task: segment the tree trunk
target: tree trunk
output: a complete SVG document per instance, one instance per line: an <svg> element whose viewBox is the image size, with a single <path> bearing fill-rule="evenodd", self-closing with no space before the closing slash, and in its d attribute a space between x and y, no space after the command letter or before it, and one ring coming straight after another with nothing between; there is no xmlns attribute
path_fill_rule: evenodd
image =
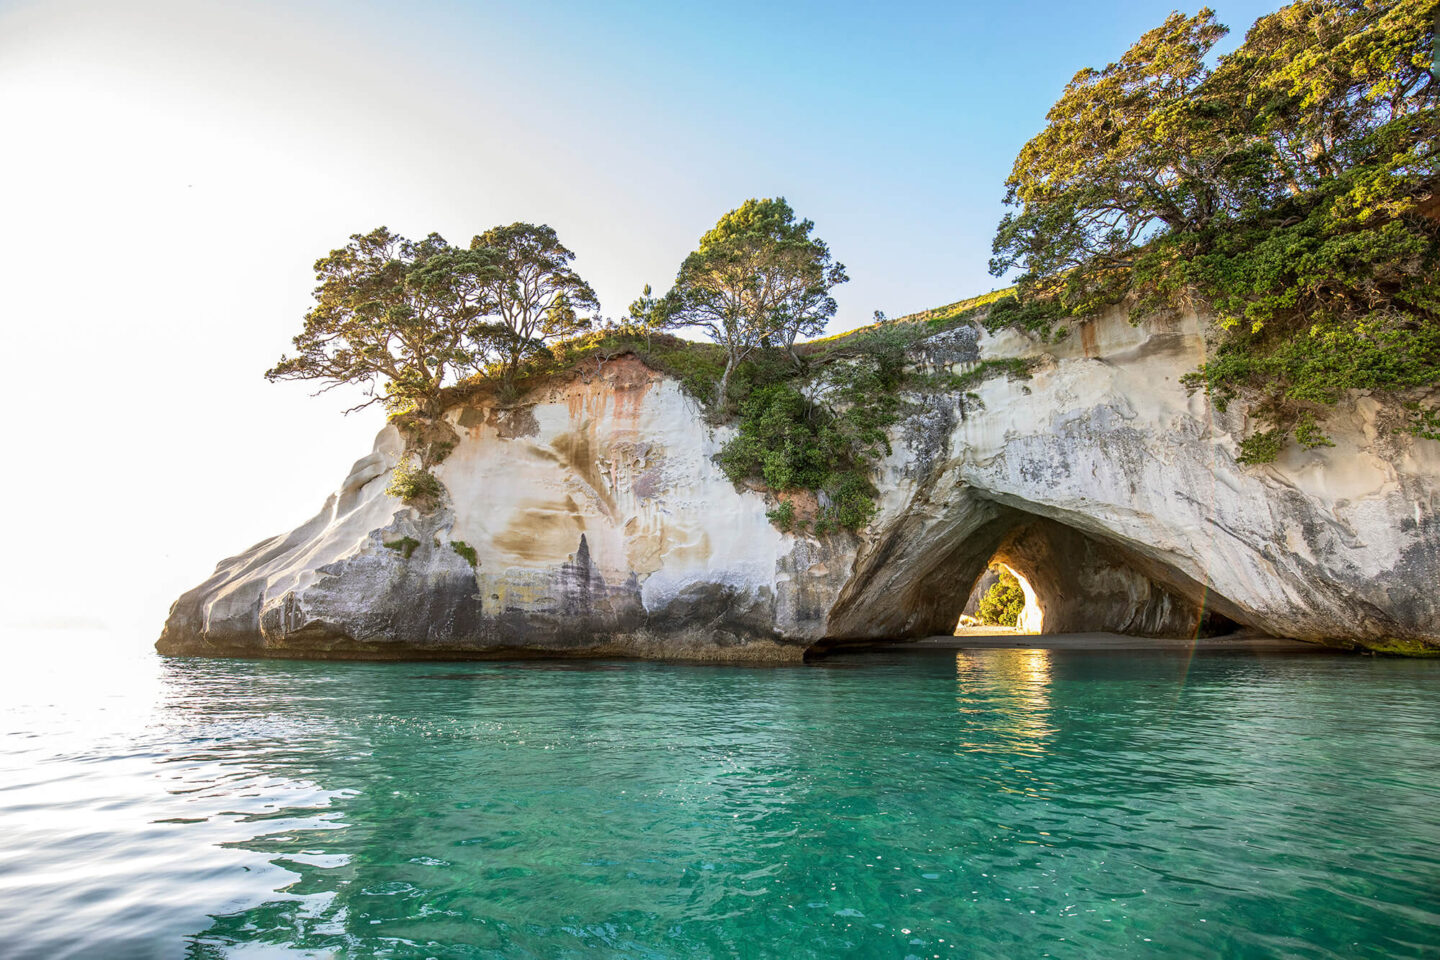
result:
<svg viewBox="0 0 1440 960"><path fill-rule="evenodd" d="M727 362L718 386L716 401L716 412L722 412L726 409L728 398L728 385L735 363L733 354L727 352Z"/></svg>
<svg viewBox="0 0 1440 960"><path fill-rule="evenodd" d="M786 343L786 350L790 358L797 368L801 367L802 363L795 350L795 343L798 335L798 331L793 331L787 334Z"/></svg>

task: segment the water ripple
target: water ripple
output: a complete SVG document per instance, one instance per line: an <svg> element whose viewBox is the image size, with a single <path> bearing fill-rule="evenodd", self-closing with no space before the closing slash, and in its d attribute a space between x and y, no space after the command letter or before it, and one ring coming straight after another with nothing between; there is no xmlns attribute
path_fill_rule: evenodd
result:
<svg viewBox="0 0 1440 960"><path fill-rule="evenodd" d="M787 957L879 956L1432 957L1440 952L1440 665L1333 656L1281 657L992 650L946 654L859 654L801 670L618 664L375 665L181 661L98 656L0 688L0 953L8 957Z"/></svg>

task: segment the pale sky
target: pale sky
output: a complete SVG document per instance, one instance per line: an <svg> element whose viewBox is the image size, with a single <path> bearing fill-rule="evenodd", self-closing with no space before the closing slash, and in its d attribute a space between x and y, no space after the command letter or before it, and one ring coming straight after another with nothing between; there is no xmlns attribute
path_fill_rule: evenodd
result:
<svg viewBox="0 0 1440 960"><path fill-rule="evenodd" d="M684 256L719 216L749 197L784 195L850 269L833 333L866 322L875 308L896 316L994 288L985 266L1011 160L1075 70L1112 59L1171 10L1169 2L866 3L504 2L215 3L204 0L0 0L0 243L8 450L0 485L8 515L0 555L0 624L22 639L61 625L101 623L136 643L152 643L175 596L206 578L218 561L312 516L384 424L380 410L342 417L357 395L266 383L261 375L288 346L310 301L313 261L351 235L383 224L412 237L436 230L458 244L491 226L521 220L553 225L610 316L619 316L647 281L663 292ZM1235 43L1253 19L1279 3L1219 3Z"/></svg>

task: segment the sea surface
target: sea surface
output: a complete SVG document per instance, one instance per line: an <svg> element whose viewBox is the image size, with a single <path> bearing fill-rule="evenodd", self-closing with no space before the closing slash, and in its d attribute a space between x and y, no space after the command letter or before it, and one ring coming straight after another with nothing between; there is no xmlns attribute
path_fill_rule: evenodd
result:
<svg viewBox="0 0 1440 960"><path fill-rule="evenodd" d="M1440 957L1440 664L1343 655L994 649L849 654L802 666L757 668L618 662L382 664L166 660L144 652L134 638L8 636L0 681L0 958L27 958L799 958L1329 958Z"/></svg>

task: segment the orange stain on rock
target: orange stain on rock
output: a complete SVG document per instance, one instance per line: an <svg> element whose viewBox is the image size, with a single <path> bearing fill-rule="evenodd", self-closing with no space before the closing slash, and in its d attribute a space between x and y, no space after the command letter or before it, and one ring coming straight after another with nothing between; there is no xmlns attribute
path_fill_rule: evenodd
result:
<svg viewBox="0 0 1440 960"><path fill-rule="evenodd" d="M530 501L518 506L506 528L493 538L493 546L512 561L528 565L552 566L565 562L568 556L573 553L580 536L585 530L584 518L573 498L567 496L563 501Z"/></svg>
<svg viewBox="0 0 1440 960"><path fill-rule="evenodd" d="M659 376L633 354L626 354L611 360L601 361L595 368L584 365L576 369L575 376L565 388L565 400L571 420L606 417L607 405L613 404L608 414L619 420L638 421L645 397Z"/></svg>

